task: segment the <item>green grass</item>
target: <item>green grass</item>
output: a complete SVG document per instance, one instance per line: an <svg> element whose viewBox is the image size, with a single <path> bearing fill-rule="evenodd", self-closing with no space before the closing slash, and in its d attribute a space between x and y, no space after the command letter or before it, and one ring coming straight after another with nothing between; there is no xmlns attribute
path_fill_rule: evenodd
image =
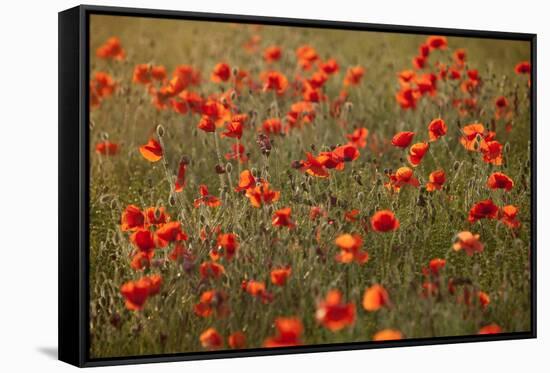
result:
<svg viewBox="0 0 550 373"><path fill-rule="evenodd" d="M477 102L482 109L478 116L458 116L451 99L462 94L456 82L438 82L439 106L424 98L415 111L402 111L393 97L398 88L397 73L407 68L425 36L275 27L264 27L258 31L248 26L100 16L91 16L91 51L113 35L119 36L128 55L124 62L91 59L91 71L107 71L118 82L117 92L91 113L90 306L91 358L200 351L199 334L213 326L225 337L241 329L247 336L247 347L258 347L274 332L273 321L280 316L299 316L305 328L302 337L304 344L367 341L380 329L396 328L409 338L476 334L481 326L496 322L505 332L526 331L530 329L530 167L529 162L530 112L527 79L512 72L516 63L529 58L529 43L483 39L449 38L449 49L466 48L469 67L478 69L484 83ZM198 184L207 184L212 194L220 196L220 177L213 171L218 162L212 135L196 129L200 117L155 110L144 88L131 83L133 67L139 63L165 64L169 74L177 64L189 64L201 70L205 82L196 90L206 95L219 91L219 85L207 81L213 66L221 60L249 70L255 77L267 67L260 55L245 54L240 46L255 33L262 35L262 48L275 43L283 46L283 59L272 66L292 79L297 72L294 49L305 43L315 46L322 58L336 57L341 72L327 82L325 93L331 98L337 96L347 67L359 64L368 69L360 85L350 89L351 112L347 113L348 127L344 129L329 114L327 103L319 104L314 124L273 139L273 150L269 157L262 156L255 142L257 131L247 128L241 140L250 154L249 164L240 166L232 160L232 172L222 176L237 184L239 167L253 169L268 179L274 189L281 191L281 199L273 205L255 209L246 198L228 189L223 190L223 207L192 209L192 200L198 197ZM416 141L427 140L427 123L441 115L450 128L444 140L436 141L414 173L424 185L430 172L441 167L448 173L444 190L431 193L411 187L393 195L384 188L384 169L395 169L407 164L405 151L389 146L379 155L368 147L360 149L361 157L327 179L314 178L290 167L291 161L303 159L313 145L316 153L347 141L344 135L357 126L368 127L370 139L389 140L399 130L417 131ZM188 270L178 263L162 260L143 273L161 273L164 280L160 294L150 298L141 312L126 311L119 286L144 274L130 268L132 244L119 226L121 213L129 203L142 207L165 206L172 219L179 219L190 238L186 245L197 257L195 268ZM505 147L503 167L485 164L479 155L466 151L458 141L462 125L479 122L489 125L494 115L495 96L517 97L518 107L509 133L497 122L497 138ZM199 229L220 224L223 231L238 234L241 246L232 263L223 262L227 275L210 282L201 281L197 266L206 259L215 241L200 241ZM335 333L324 328L315 321L316 304L333 287L342 291L345 300L357 304L355 325ZM491 197L496 205L513 204L519 207L521 226L515 233L497 221L483 220L471 225L466 218L473 203ZM242 112L256 112L256 127L276 109L284 117L294 99L274 96L270 93L243 92L236 103ZM361 218L369 219L376 210L392 209L402 224L395 233L365 233L359 224L344 221L344 212L358 208ZM361 233L370 259L365 265L336 263L335 237L347 232ZM221 319L197 317L192 311L203 290L219 289L229 294L230 316ZM491 302L487 309L459 304L444 286L450 277L471 279L472 287L489 293ZM421 298L422 268L434 257L446 258L440 297ZM162 162L149 163L138 152L158 123L163 125L166 171ZM367 313L360 304L364 290L376 282L387 288L393 307ZM464 229L480 234L486 251L471 257L451 249L453 236ZM186 187L175 206L169 203L173 175L183 154L190 158ZM263 304L241 290L241 281L246 278L264 281L275 296L271 304ZM498 169L513 178L515 186L511 192L491 191L485 186L488 175ZM280 229L271 225L272 211L290 205L296 229ZM290 264L293 273L287 285L278 289L269 283L270 268ZM106 137L120 145L120 154L107 157L94 153L95 144ZM310 221L310 206L323 206L334 223ZM219 139L222 154L229 152L233 139ZM436 58L450 64L451 53L435 52ZM164 259L169 250L156 251L155 259ZM320 243L314 238L317 227L321 235Z"/></svg>

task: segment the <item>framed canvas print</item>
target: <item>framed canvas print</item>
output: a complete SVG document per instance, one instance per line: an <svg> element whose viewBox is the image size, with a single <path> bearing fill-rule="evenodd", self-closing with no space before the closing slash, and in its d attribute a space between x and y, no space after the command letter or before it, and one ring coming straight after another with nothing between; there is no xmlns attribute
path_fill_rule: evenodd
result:
<svg viewBox="0 0 550 373"><path fill-rule="evenodd" d="M86 366L184 360L531 338L536 337L535 222L536 36L532 34L479 31L89 6L81 6L59 13L59 358L71 364Z"/></svg>

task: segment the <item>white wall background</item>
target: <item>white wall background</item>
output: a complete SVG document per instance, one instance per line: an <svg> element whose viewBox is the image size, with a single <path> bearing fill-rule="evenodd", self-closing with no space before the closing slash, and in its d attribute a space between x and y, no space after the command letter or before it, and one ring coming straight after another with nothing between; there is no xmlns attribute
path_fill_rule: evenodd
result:
<svg viewBox="0 0 550 373"><path fill-rule="evenodd" d="M31 371L68 371L74 368L56 360L57 342L57 12L79 4L75 1L36 1L8 0L3 3L0 15L0 222L0 370L4 372ZM538 33L538 191L538 294L539 336L537 340L514 341L282 356L119 367L109 369L118 372L170 371L207 372L257 371L268 372L301 371L332 372L348 369L354 371L391 372L401 370L411 372L544 371L550 366L549 285L549 242L550 174L546 172L546 165L550 164L549 100L550 96L550 25L545 1L470 1L368 1L348 0L326 1L270 1L220 0L196 1L141 0L109 1L89 0L98 5L107 5L335 20L524 32Z"/></svg>

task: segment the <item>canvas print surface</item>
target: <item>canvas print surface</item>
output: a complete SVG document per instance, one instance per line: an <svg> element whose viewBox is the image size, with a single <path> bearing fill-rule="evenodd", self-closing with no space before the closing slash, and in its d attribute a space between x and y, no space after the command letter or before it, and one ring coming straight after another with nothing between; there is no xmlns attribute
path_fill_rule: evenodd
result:
<svg viewBox="0 0 550 373"><path fill-rule="evenodd" d="M91 15L89 47L90 173L89 328L90 358L99 358L326 344L522 332L531 330L531 271L530 46L529 42L458 37L207 22L170 19Z"/></svg>

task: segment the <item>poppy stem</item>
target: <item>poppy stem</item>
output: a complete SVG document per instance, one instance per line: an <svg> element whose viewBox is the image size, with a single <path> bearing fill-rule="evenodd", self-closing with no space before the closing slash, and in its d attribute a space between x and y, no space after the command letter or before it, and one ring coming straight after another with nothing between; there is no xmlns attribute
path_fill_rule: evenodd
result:
<svg viewBox="0 0 550 373"><path fill-rule="evenodd" d="M213 133L215 145L217 160L219 165L222 165L223 162L220 151L219 141L216 129ZM224 178L221 173L220 175L219 173L220 184L220 188L219 189L220 193L220 197L225 200L225 192L224 194L225 186L225 182Z"/></svg>

